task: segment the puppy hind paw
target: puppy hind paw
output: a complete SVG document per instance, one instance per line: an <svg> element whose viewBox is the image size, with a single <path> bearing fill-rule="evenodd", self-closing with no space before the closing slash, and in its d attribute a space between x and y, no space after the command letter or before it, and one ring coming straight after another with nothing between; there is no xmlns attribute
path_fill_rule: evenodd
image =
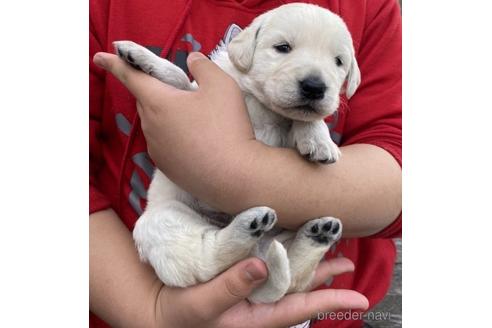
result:
<svg viewBox="0 0 492 328"><path fill-rule="evenodd" d="M322 245L326 245L331 244L339 240L342 234L342 224L340 220L332 217L324 217L312 220L307 223L304 227L304 234L315 242Z"/></svg>
<svg viewBox="0 0 492 328"><path fill-rule="evenodd" d="M243 230L247 232L250 236L259 238L266 232L272 229L276 222L277 218L275 211L273 209L266 207L254 207L243 212L236 216L234 220L242 226Z"/></svg>

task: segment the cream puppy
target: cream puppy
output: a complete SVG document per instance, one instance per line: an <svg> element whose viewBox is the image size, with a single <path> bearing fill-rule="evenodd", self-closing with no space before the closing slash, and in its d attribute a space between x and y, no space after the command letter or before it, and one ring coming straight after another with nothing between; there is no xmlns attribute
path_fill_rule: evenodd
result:
<svg viewBox="0 0 492 328"><path fill-rule="evenodd" d="M270 146L295 148L310 161L322 163L334 163L340 156L340 151L332 139L323 118L335 112L339 104L339 95L344 89L348 97L353 95L360 82L360 74L354 54L351 36L342 19L328 10L314 5L296 3L285 5L265 13L258 17L227 46L213 53L212 60L234 78L243 92L256 138ZM246 257L257 256L264 260L269 270L269 276L266 282L255 290L248 300L258 303L275 302L287 293L303 291L309 287L316 267L323 255L341 236L342 224L338 219L330 217L313 218L295 232L274 228L277 219L274 209L262 206L249 209L234 216L219 212L178 187L160 171L156 170L148 192L148 203L145 211L137 222L133 234L141 259L151 264L158 276L166 285L184 287L207 281ZM131 41L119 41L114 43L118 55L135 67L166 83L185 90L194 90L198 87L181 69Z"/></svg>

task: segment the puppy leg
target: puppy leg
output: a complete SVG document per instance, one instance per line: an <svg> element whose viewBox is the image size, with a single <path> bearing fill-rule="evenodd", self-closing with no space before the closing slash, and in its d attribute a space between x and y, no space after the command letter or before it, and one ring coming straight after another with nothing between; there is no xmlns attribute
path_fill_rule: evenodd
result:
<svg viewBox="0 0 492 328"><path fill-rule="evenodd" d="M145 261L149 262L154 269L157 275L166 285L184 287L207 281L249 255L258 240L264 233L272 228L276 221L276 216L274 211L266 207L256 207L245 211L236 216L228 226L222 229L210 224L202 217L184 203L174 200L171 200L149 206L137 222L133 234L140 256Z"/></svg>
<svg viewBox="0 0 492 328"><path fill-rule="evenodd" d="M291 129L289 132L289 143L291 147L298 149L299 153L311 161L326 164L334 163L340 158L341 153L337 145L332 140L327 126L325 122L321 120L311 122L293 121Z"/></svg>
<svg viewBox="0 0 492 328"><path fill-rule="evenodd" d="M212 232L204 237L204 249L202 252L207 259L211 259L210 263L204 264L202 268L203 272L207 275L207 280L228 268L235 263L245 258L250 254L260 238L273 227L277 220L275 211L267 207L255 207L242 212L237 215L228 226L220 230Z"/></svg>
<svg viewBox="0 0 492 328"><path fill-rule="evenodd" d="M287 293L299 292L303 292L309 287L313 277L315 269L324 255L334 243L340 239L342 232L342 225L340 220L330 217L323 217L318 219L314 219L306 223L298 232L288 249L288 253L291 275L291 283Z"/></svg>
<svg viewBox="0 0 492 328"><path fill-rule="evenodd" d="M177 66L166 60L156 55L146 48L131 41L117 41L113 43L118 56L123 59L135 68L141 70L167 84L169 84L179 89L186 90L196 89L191 84L185 72Z"/></svg>
<svg viewBox="0 0 492 328"><path fill-rule="evenodd" d="M156 274L164 284L170 286L185 287L200 283L202 258L203 236L205 232L210 233L219 229L209 224L197 213L182 202L175 200L164 200L158 203L149 203L146 209L137 222L133 231L133 235L140 257L144 262L148 262L154 269Z"/></svg>
<svg viewBox="0 0 492 328"><path fill-rule="evenodd" d="M253 293L248 298L249 301L253 303L269 303L276 302L285 295L290 285L291 277L287 253L283 245L278 241L272 238L267 238L260 240L258 244L255 248L252 255L262 258L266 264L268 269L268 276L267 281L253 291Z"/></svg>

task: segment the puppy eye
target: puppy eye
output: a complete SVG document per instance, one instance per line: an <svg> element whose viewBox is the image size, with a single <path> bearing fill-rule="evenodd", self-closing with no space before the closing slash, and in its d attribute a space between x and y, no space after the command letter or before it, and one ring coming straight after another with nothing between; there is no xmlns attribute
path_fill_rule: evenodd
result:
<svg viewBox="0 0 492 328"><path fill-rule="evenodd" d="M273 47L278 51L276 52L284 53L288 53L292 50L291 46L287 43L284 43L276 45Z"/></svg>
<svg viewBox="0 0 492 328"><path fill-rule="evenodd" d="M341 66L343 66L343 62L340 56L339 56L335 57L335 59L336 65L340 67Z"/></svg>

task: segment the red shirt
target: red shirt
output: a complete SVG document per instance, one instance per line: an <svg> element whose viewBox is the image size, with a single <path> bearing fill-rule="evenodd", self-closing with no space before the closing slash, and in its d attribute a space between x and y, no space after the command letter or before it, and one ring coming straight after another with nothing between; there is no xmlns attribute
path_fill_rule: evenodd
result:
<svg viewBox="0 0 492 328"><path fill-rule="evenodd" d="M153 170L153 164L146 152L146 144L141 130L134 99L121 83L92 63L92 56L99 51L114 52L112 42L118 40L131 40L147 47L155 53L170 60L186 70L186 55L193 50L209 54L221 40L227 42L236 31L235 25L244 28L258 15L282 4L295 1L227 0L192 1L188 0L160 1L140 0L132 1L112 0L90 0L90 213L112 207L131 231L146 203L146 192ZM332 137L337 144L344 145L359 143L372 144L387 150L401 164L401 16L396 0L366 0L354 1L332 0L310 1L327 8L341 16L346 23L353 37L356 54L362 77L362 83L350 102L343 98L337 115L326 119L332 130ZM326 254L327 258L344 255L355 263L355 272L337 276L328 287L354 289L366 295L372 307L383 298L390 284L395 256L395 249L391 238L401 235L401 216L389 226L372 238L346 239L341 241ZM314 323L313 327L360 327L360 322L322 320ZM104 323L91 314L90 327L105 327Z"/></svg>

